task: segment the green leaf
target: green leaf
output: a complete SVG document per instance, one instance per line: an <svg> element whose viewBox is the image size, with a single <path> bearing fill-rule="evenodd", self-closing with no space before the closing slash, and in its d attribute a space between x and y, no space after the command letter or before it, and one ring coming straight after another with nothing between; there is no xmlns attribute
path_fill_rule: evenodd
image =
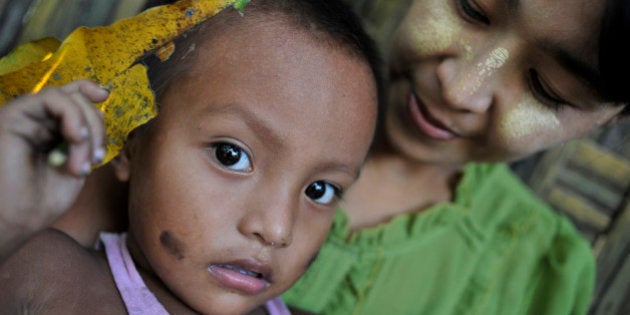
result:
<svg viewBox="0 0 630 315"><path fill-rule="evenodd" d="M236 0L233 6L234 6L234 8L240 11L242 11L249 2L251 0Z"/></svg>

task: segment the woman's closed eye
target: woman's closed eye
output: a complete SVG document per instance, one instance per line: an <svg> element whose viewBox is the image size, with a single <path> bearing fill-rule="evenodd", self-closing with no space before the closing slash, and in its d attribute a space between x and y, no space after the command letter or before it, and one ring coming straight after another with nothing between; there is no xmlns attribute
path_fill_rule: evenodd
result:
<svg viewBox="0 0 630 315"><path fill-rule="evenodd" d="M552 91L544 84L536 70L530 68L528 75L528 79L530 87L535 98L539 100L544 105L557 111L563 107L572 105L560 97L554 92Z"/></svg>
<svg viewBox="0 0 630 315"><path fill-rule="evenodd" d="M336 200L341 198L342 193L340 188L336 187L336 186L325 181L315 181L310 184L305 190L305 195L316 203L323 205L332 205Z"/></svg>
<svg viewBox="0 0 630 315"><path fill-rule="evenodd" d="M470 22L481 23L485 25L490 25L490 20L487 15L483 11L476 3L471 2L471 0L456 0L457 6L459 10L464 17Z"/></svg>
<svg viewBox="0 0 630 315"><path fill-rule="evenodd" d="M247 152L237 145L231 143L225 142L218 142L211 145L214 152L214 156L218 163L219 163L226 168L232 171L241 172L251 172L252 168L251 159Z"/></svg>

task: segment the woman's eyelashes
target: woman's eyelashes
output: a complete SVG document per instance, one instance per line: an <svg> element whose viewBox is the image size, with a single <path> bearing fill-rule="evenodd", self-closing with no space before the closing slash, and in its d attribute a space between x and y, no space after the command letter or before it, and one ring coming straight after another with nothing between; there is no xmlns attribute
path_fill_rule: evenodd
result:
<svg viewBox="0 0 630 315"><path fill-rule="evenodd" d="M556 111L560 110L563 106L569 106L570 104L559 97L554 92L549 90L542 81L539 75L536 70L530 69L528 73L528 80L533 96L546 106L555 110Z"/></svg>
<svg viewBox="0 0 630 315"><path fill-rule="evenodd" d="M252 168L251 160L249 154L239 146L231 143L225 142L218 142L211 145L216 159L221 165L228 169L232 171L241 172L251 172Z"/></svg>
<svg viewBox="0 0 630 315"><path fill-rule="evenodd" d="M535 69L530 69L527 74L527 80L529 88L536 99L546 106L556 111L561 109L566 106L573 106L571 104L561 98L544 83ZM478 3L472 0L455 0L457 8L460 13L465 20L472 23L480 23L484 25L490 25L490 19Z"/></svg>
<svg viewBox="0 0 630 315"><path fill-rule="evenodd" d="M478 5L474 3L469 0L456 0L457 6L462 14L463 14L464 18L470 22L478 23L482 23L484 25L490 25L490 20L488 17Z"/></svg>
<svg viewBox="0 0 630 315"><path fill-rule="evenodd" d="M342 194L341 189L336 186L325 181L315 181L310 184L304 191L305 195L316 203L324 205L330 205L336 200L341 198Z"/></svg>

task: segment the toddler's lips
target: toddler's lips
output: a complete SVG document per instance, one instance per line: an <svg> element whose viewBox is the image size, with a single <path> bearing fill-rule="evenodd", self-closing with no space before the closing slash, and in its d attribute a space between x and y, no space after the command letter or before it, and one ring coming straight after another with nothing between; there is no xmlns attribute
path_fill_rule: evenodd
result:
<svg viewBox="0 0 630 315"><path fill-rule="evenodd" d="M450 130L437 120L430 116L430 114L413 92L410 92L408 99L408 111L417 128L424 134L433 139L443 141L451 140L457 137L457 134Z"/></svg>
<svg viewBox="0 0 630 315"><path fill-rule="evenodd" d="M208 268L211 275L222 285L228 288L234 289L249 295L254 295L260 293L270 286L270 270L267 266L249 261L234 261L234 262L215 264L211 264Z"/></svg>

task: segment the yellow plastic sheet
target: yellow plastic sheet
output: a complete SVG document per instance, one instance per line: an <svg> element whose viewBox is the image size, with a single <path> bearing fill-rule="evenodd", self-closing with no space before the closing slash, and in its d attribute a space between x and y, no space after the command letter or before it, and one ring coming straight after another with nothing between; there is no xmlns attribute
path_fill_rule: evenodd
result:
<svg viewBox="0 0 630 315"><path fill-rule="evenodd" d="M128 134L138 126L145 123L157 114L153 93L150 89L145 67L136 63L137 59L148 53L171 43L174 38L217 13L230 4L241 10L248 1L244 0L181 0L173 4L156 7L143 12L134 17L122 20L106 27L79 28L69 35L61 44L53 39L46 39L20 46L12 53L0 60L0 106L20 95L36 92L47 86L58 86L83 78L95 81L110 91L110 96L106 102L97 105L104 113L107 137L106 156L103 165L115 157L123 146Z"/></svg>
<svg viewBox="0 0 630 315"><path fill-rule="evenodd" d="M14 49L11 53L0 59L0 76L19 69L31 64L42 61L48 58L52 57L53 53L60 47L60 41L54 38L47 37L42 39L24 44Z"/></svg>

